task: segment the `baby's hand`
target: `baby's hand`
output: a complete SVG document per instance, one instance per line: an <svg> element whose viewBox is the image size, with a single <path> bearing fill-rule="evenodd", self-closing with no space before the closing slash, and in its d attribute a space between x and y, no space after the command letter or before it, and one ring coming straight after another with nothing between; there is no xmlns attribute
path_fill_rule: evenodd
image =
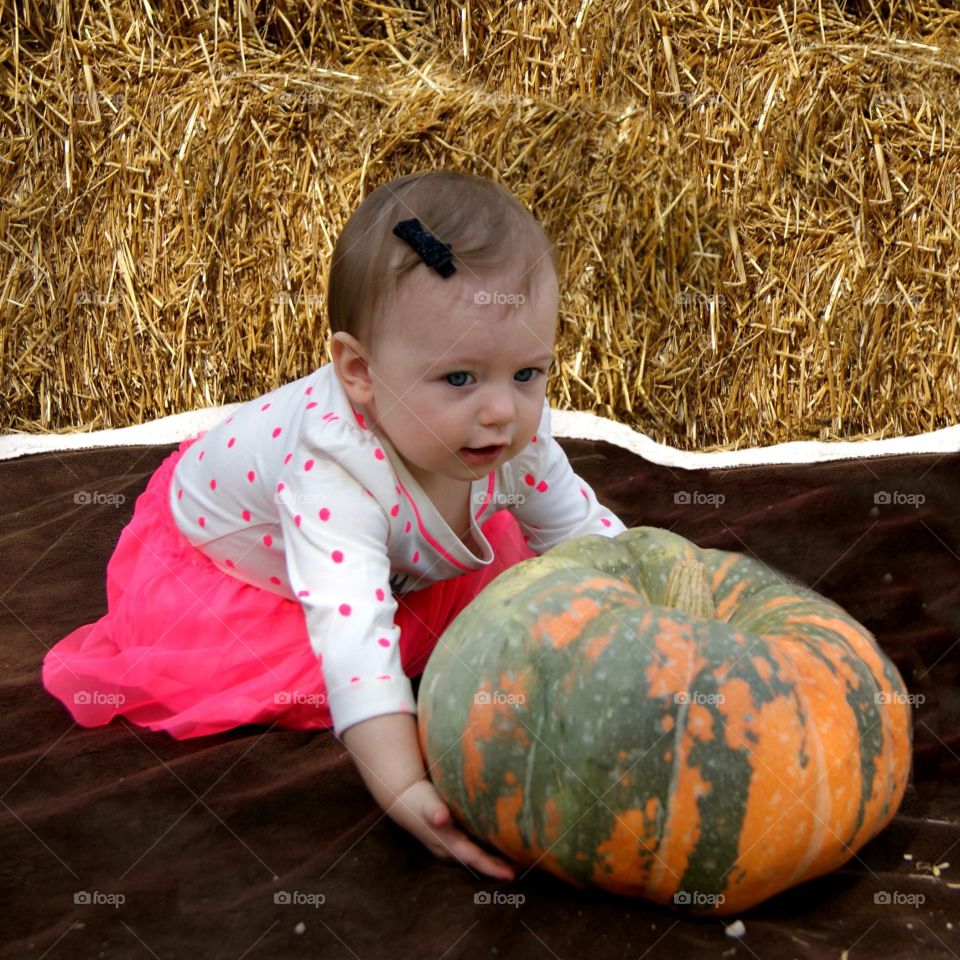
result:
<svg viewBox="0 0 960 960"><path fill-rule="evenodd" d="M475 843L453 823L450 811L428 779L419 780L402 792L388 811L392 819L419 839L439 859L447 861L458 861L465 866L496 879L513 880L515 875L514 869L507 861L489 854Z"/></svg>
<svg viewBox="0 0 960 960"><path fill-rule="evenodd" d="M454 860L496 879L514 880L514 868L506 861L487 853L453 825L451 813L427 777L418 740L416 719L408 714L383 714L355 724L344 731L343 740L350 751L367 786L378 803L396 823L411 833L441 860Z"/></svg>

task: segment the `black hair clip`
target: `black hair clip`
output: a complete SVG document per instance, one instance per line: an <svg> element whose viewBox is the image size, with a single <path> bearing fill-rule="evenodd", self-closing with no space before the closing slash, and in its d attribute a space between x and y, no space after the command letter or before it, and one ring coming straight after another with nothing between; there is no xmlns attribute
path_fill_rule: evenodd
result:
<svg viewBox="0 0 960 960"><path fill-rule="evenodd" d="M418 219L414 218L398 222L393 229L393 234L407 243L417 252L427 266L434 268L445 279L455 272L456 268L451 261L452 249L450 245L442 242L426 230Z"/></svg>

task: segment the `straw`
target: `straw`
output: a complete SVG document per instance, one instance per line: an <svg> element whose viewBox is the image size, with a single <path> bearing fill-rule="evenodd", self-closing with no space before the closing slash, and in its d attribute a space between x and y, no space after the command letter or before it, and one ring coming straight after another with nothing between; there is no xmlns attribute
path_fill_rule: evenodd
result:
<svg viewBox="0 0 960 960"><path fill-rule="evenodd" d="M610 416L679 449L745 447L796 439L877 438L921 432L956 423L960 414L956 291L960 248L956 189L960 164L955 118L960 114L960 14L934 2L657 2L443 3L416 10L394 2L138 2L0 2L0 261L5 429L36 432L123 426L198 407L252 398L325 362L325 280L331 248L350 211L374 186L411 171L447 166L496 178L536 213L558 244L563 271L557 371L548 391L553 405Z"/></svg>

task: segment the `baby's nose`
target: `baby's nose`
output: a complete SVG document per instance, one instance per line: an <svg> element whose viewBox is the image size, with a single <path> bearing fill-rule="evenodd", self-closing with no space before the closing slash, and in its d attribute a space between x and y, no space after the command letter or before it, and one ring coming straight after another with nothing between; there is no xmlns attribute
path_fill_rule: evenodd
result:
<svg viewBox="0 0 960 960"><path fill-rule="evenodd" d="M512 391L499 387L495 387L487 391L481 408L480 420L485 425L498 426L509 425L516 417L516 407Z"/></svg>

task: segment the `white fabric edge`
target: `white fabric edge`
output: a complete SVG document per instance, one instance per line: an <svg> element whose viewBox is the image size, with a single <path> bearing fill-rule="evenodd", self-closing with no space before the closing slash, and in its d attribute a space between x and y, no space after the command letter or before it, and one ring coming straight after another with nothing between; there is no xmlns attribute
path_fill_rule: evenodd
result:
<svg viewBox="0 0 960 960"><path fill-rule="evenodd" d="M578 411L554 411L552 417L554 436L606 441L631 451L647 460L661 465L683 469L721 469L744 466L801 463L805 464L850 459L908 454L960 452L960 424L913 436L854 441L794 441L733 451L699 452L679 450L659 443L623 424Z"/></svg>
<svg viewBox="0 0 960 960"><path fill-rule="evenodd" d="M586 412L551 410L553 436L564 438L605 441L634 453L651 462L680 469L718 469L765 464L816 463L847 459L908 454L960 452L960 424L915 436L860 441L794 441L763 447L734 451L700 452L682 451L657 442L625 425ZM13 433L0 436L0 461L38 453L128 445L137 446L173 444L215 425L242 405L237 403L172 415L132 427L85 432L43 434Z"/></svg>

